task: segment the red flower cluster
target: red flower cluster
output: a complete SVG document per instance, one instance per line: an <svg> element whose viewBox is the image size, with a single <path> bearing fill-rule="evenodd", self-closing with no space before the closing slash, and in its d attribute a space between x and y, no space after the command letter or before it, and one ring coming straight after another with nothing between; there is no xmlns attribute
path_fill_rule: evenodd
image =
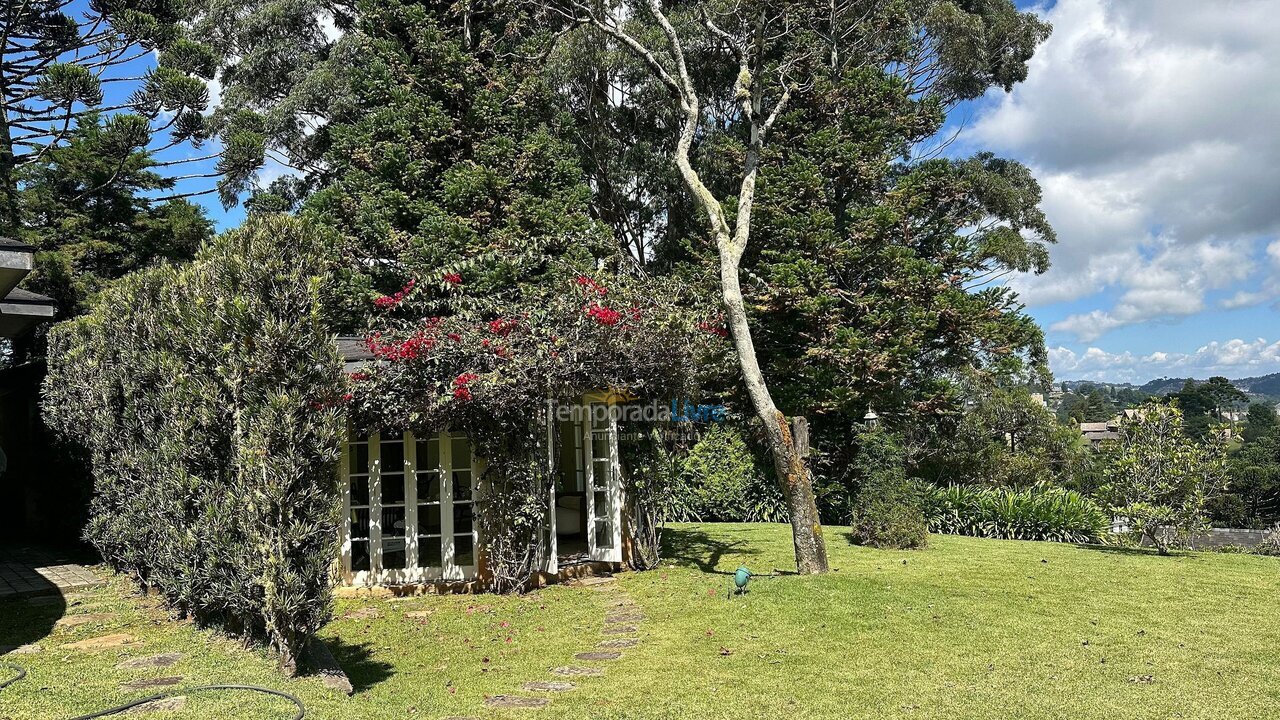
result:
<svg viewBox="0 0 1280 720"><path fill-rule="evenodd" d="M460 334L453 332L451 332L446 335L449 340L456 342L461 342L462 339Z"/></svg>
<svg viewBox="0 0 1280 720"><path fill-rule="evenodd" d="M411 279L401 290L390 296L382 296L374 299L374 304L379 308L385 309L397 306L405 299L415 286L416 281Z"/></svg>
<svg viewBox="0 0 1280 720"><path fill-rule="evenodd" d="M518 322L514 320L510 320L499 318L489 322L488 326L490 331L496 335L504 337L510 334L511 331L518 327Z"/></svg>
<svg viewBox="0 0 1280 720"><path fill-rule="evenodd" d="M722 337L728 337L729 333L728 331L721 322L700 321L697 326L700 329L715 335Z"/></svg>
<svg viewBox="0 0 1280 720"><path fill-rule="evenodd" d="M396 361L416 359L423 356L433 348L436 342L435 337L429 336L420 332L402 342L380 343L381 333L376 333L365 340L366 345L371 353L378 358Z"/></svg>
<svg viewBox="0 0 1280 720"><path fill-rule="evenodd" d="M453 394L456 400L468 401L472 399L472 394L468 385L478 378L479 374L467 372L459 375L454 379L453 384L454 387Z"/></svg>
<svg viewBox="0 0 1280 720"><path fill-rule="evenodd" d="M575 278L575 283L582 288L589 294L594 294L603 298L608 292L606 288L591 278L584 275L580 275Z"/></svg>
<svg viewBox="0 0 1280 720"><path fill-rule="evenodd" d="M585 314L594 319L597 323L607 326L614 326L618 324L622 317L621 313L613 309L596 303L592 303L584 308Z"/></svg>
<svg viewBox="0 0 1280 720"><path fill-rule="evenodd" d="M458 273L452 272L444 275L442 279L448 283L456 286L462 284L462 276Z"/></svg>
<svg viewBox="0 0 1280 720"><path fill-rule="evenodd" d="M362 381L367 380L371 377L368 373L361 371L350 373L349 378L353 381Z"/></svg>

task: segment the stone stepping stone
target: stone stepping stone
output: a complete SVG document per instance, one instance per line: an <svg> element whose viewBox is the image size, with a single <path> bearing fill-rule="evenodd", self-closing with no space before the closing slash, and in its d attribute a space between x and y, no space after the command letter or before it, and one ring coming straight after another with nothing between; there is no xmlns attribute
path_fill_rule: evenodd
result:
<svg viewBox="0 0 1280 720"><path fill-rule="evenodd" d="M626 648L638 646L639 640L636 638L618 638L601 641L596 647L607 648Z"/></svg>
<svg viewBox="0 0 1280 720"><path fill-rule="evenodd" d="M381 618L381 612L375 607L369 607L367 606L354 610L343 615L344 619L360 620L375 619Z"/></svg>
<svg viewBox="0 0 1280 720"><path fill-rule="evenodd" d="M598 677L604 674L603 669L594 667L566 666L553 668L551 671L554 675L565 677Z"/></svg>
<svg viewBox="0 0 1280 720"><path fill-rule="evenodd" d="M607 615L604 621L608 624L625 624L643 621L646 617L642 614L636 613L626 613L622 614L615 614Z"/></svg>
<svg viewBox="0 0 1280 720"><path fill-rule="evenodd" d="M121 688L125 690L139 690L177 685L184 679L180 676L171 676L167 677L162 677L137 680L121 684Z"/></svg>
<svg viewBox="0 0 1280 720"><path fill-rule="evenodd" d="M632 634L637 632L637 628L632 625L610 625L602 630L603 634Z"/></svg>
<svg viewBox="0 0 1280 720"><path fill-rule="evenodd" d="M12 654L16 655L33 654L42 652L43 648L38 644L23 644L25 645L14 646L10 645L0 646L0 655Z"/></svg>
<svg viewBox="0 0 1280 720"><path fill-rule="evenodd" d="M181 653L164 653L159 654L129 659L120 663L115 667L118 669L124 669L163 668L172 666L181 660L183 656Z"/></svg>
<svg viewBox="0 0 1280 720"><path fill-rule="evenodd" d="M525 683L523 689L527 691L556 692L562 692L571 690L576 687L574 683L566 681L536 681Z"/></svg>
<svg viewBox="0 0 1280 720"><path fill-rule="evenodd" d="M173 696L175 697L163 698L145 703L131 708L122 714L129 714L146 713L160 711L176 711L183 710L186 705L186 696Z"/></svg>
<svg viewBox="0 0 1280 720"><path fill-rule="evenodd" d="M114 613L88 613L84 614L69 615L58 619L55 623L55 627L70 629L74 629L87 624L99 624L109 622L119 617Z"/></svg>
<svg viewBox="0 0 1280 720"><path fill-rule="evenodd" d="M126 634L114 634L101 636L61 645L61 648L80 651L93 651L119 647L139 642L136 637Z"/></svg>
<svg viewBox="0 0 1280 720"><path fill-rule="evenodd" d="M611 576L590 576L579 579L579 583L583 586L601 586L613 583L615 582L615 578Z"/></svg>
<svg viewBox="0 0 1280 720"><path fill-rule="evenodd" d="M532 709L541 708L547 706L551 701L547 698L507 695L495 695L486 698L484 702L487 707L501 708L506 709Z"/></svg>
<svg viewBox="0 0 1280 720"><path fill-rule="evenodd" d="M622 653L615 651L590 651L575 654L575 659L585 661L600 661L613 660L620 657Z"/></svg>

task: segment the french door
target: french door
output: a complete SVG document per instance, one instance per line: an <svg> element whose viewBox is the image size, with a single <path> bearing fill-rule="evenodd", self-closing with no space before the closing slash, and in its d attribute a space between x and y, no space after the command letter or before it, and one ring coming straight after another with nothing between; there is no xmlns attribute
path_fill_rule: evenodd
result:
<svg viewBox="0 0 1280 720"><path fill-rule="evenodd" d="M585 471L588 553L592 561L622 562L621 513L623 503L622 484L618 454L617 418L611 407L602 403L593 403L586 408L581 462Z"/></svg>
<svg viewBox="0 0 1280 720"><path fill-rule="evenodd" d="M367 438L353 437L344 445L341 467L345 510L341 558L345 583L361 585L409 583L436 580L462 580L474 578L477 570L477 539L474 518L475 481L479 474L468 438L462 434L436 433L419 436L407 432L401 436L375 434Z"/></svg>

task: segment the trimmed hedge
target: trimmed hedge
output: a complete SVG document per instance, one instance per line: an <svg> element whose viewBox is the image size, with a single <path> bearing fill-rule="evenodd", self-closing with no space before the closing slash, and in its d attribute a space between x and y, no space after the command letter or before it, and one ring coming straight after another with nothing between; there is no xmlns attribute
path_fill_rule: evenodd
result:
<svg viewBox="0 0 1280 720"><path fill-rule="evenodd" d="M919 481L916 486L921 498L921 503L931 532L1001 539L1036 540L1063 542L1097 542L1105 536L1111 520L1098 504L1078 492L1058 488L1025 490L987 489L964 486L939 487Z"/></svg>
<svg viewBox="0 0 1280 720"><path fill-rule="evenodd" d="M298 653L329 617L340 504L335 471L342 422L342 366L322 318L321 294L329 267L329 240L296 219L257 218L205 246L189 266L161 266L125 277L102 295L89 315L57 325L50 335L49 369L44 388L44 412L55 432L88 450L95 486L87 537L111 565L159 592L176 612L273 645L285 670L295 671Z"/></svg>

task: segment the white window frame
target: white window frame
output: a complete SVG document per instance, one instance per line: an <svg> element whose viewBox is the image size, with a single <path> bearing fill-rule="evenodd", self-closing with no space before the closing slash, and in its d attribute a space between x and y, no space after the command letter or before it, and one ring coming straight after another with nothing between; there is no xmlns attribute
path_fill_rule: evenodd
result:
<svg viewBox="0 0 1280 720"><path fill-rule="evenodd" d="M584 406L586 420L582 437L586 473L585 482L588 519L588 554L592 561L622 562L621 510L624 502L618 444L617 415L612 405L604 403L589 403ZM603 488L609 507L597 510L595 503L597 463L608 469ZM600 510L607 511L611 534L609 547L601 547L597 537L597 515ZM607 457L596 457L593 433L604 433L607 446ZM603 407L607 420L597 423L594 407Z"/></svg>
<svg viewBox="0 0 1280 720"><path fill-rule="evenodd" d="M474 509L483 463L471 448L469 465L464 468L453 467L452 440L466 438L465 434L445 432L423 438L439 442L439 468L442 552L440 568L419 568L417 475L420 469L417 454L418 438L412 433L405 433L399 438L404 444L406 569L382 569L382 499L381 434L343 442L339 469L343 499L343 519L341 525L341 571L344 584L363 586L474 580L478 573L480 539ZM370 570L352 571L350 445L368 442L369 509L370 517L369 546ZM470 470L472 517L472 563L458 566L455 561L454 508L452 477L454 470Z"/></svg>

